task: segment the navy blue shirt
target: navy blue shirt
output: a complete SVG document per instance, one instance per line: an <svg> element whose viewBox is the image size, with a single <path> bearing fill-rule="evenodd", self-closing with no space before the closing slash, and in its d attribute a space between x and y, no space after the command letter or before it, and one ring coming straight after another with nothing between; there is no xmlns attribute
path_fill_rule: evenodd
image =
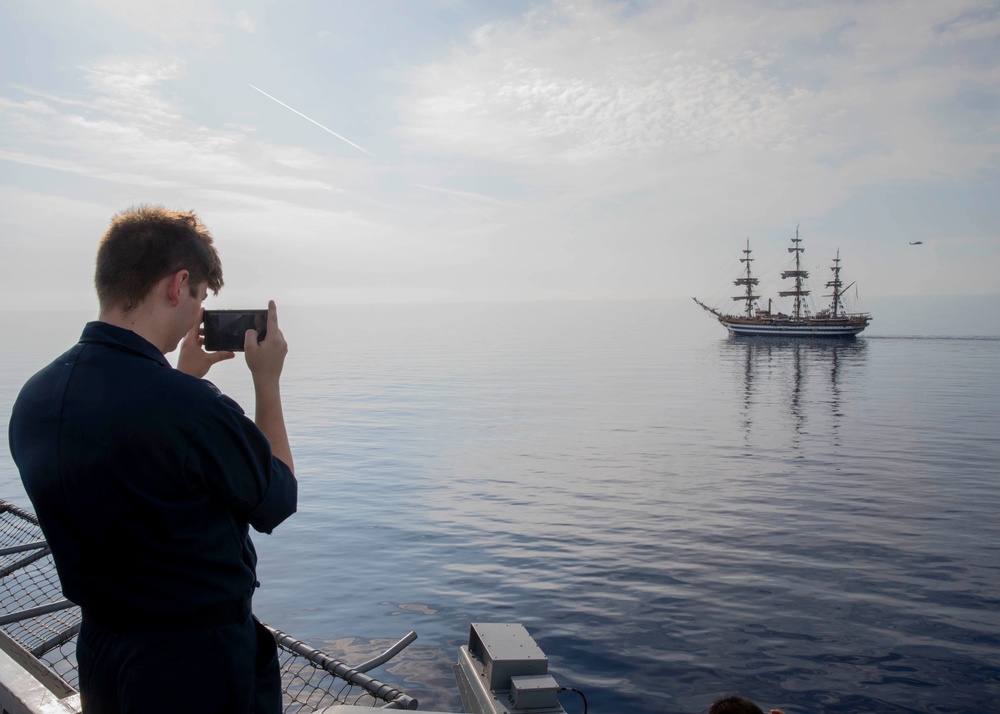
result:
<svg viewBox="0 0 1000 714"><path fill-rule="evenodd" d="M248 604L256 583L256 557L248 527L268 533L296 510L297 482L287 466L272 455L268 440L237 404L209 382L173 369L159 350L134 332L97 321L86 325L79 343L27 381L14 405L9 432L11 452L53 554L65 596L100 621L140 627L158 622L218 625L234 619L226 614Z"/></svg>

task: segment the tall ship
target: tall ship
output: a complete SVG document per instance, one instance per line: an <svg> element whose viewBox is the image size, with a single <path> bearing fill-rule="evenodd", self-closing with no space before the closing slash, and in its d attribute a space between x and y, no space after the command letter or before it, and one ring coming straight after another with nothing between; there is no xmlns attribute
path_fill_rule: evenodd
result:
<svg viewBox="0 0 1000 714"><path fill-rule="evenodd" d="M734 281L735 285L744 288L744 293L731 299L745 303L743 314L725 314L695 298L697 304L715 316L731 335L759 337L797 337L853 339L868 326L873 317L868 313L849 312L844 308L842 297L855 283L844 286L841 277L839 250L833 261L831 280L825 284L832 292L824 297L830 298L829 306L812 314L804 297L811 295L804 282L809 276L809 272L801 268L801 254L805 251L797 229L788 252L794 254L794 268L781 273L782 280L792 280L793 288L777 292L779 296L795 298L791 315L772 311L772 301L769 297L766 310L757 305L761 297L754 292L760 280L752 275L751 264L753 260L748 239L740 261L745 266L743 275Z"/></svg>

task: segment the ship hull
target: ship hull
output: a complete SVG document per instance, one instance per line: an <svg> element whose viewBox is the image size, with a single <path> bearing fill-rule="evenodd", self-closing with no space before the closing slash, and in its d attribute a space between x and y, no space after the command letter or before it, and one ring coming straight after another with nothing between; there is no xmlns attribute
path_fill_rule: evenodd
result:
<svg viewBox="0 0 1000 714"><path fill-rule="evenodd" d="M800 320L774 320L735 318L723 316L718 318L719 322L733 335L759 337L846 339L853 339L868 326L867 319L849 320L822 320L818 319Z"/></svg>

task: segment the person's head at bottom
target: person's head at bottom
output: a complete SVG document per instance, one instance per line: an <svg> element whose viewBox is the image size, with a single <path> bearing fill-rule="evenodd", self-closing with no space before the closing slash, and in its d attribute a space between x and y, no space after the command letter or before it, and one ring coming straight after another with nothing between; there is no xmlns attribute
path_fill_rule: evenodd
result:
<svg viewBox="0 0 1000 714"><path fill-rule="evenodd" d="M719 699L713 702L707 714L764 714L763 710L751 700L745 697L736 695L731 695ZM783 714L780 710L772 709L769 714Z"/></svg>

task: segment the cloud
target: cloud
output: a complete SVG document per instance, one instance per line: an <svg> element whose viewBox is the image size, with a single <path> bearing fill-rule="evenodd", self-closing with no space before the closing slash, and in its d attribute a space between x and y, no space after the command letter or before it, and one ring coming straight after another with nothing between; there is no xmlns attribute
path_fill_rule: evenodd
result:
<svg viewBox="0 0 1000 714"><path fill-rule="evenodd" d="M236 13L234 24L240 29L250 34L256 33L256 23L246 12L240 11Z"/></svg>
<svg viewBox="0 0 1000 714"><path fill-rule="evenodd" d="M609 161L660 161L761 152L796 155L798 161L874 169L879 179L926 177L936 171L966 173L989 164L996 151L990 123L969 124L963 137L950 136L953 117L963 109L955 103L956 86L975 86L996 96L996 65L977 65L969 59L984 36L982 16L969 14L977 3L907 3L768 5L733 2L694 6L652 4L629 12L626 4L582 0L556 3L513 22L483 26L447 58L413 70L413 92L402 104L404 136L421 149L515 165ZM992 143L988 156L982 153L983 138ZM960 146L975 139L975 151Z"/></svg>
<svg viewBox="0 0 1000 714"><path fill-rule="evenodd" d="M145 0L139 3L132 0L77 0L77 2L100 12L109 18L141 32L165 41L198 44L218 44L219 40L217 29L223 20L213 3L199 0Z"/></svg>
<svg viewBox="0 0 1000 714"><path fill-rule="evenodd" d="M8 116L31 117L36 117L40 115L45 115L52 116L57 114L56 110L46 102L35 100L19 101L6 97L0 96L0 112Z"/></svg>
<svg viewBox="0 0 1000 714"><path fill-rule="evenodd" d="M303 191L340 194L341 190L316 176L317 160L301 149L275 146L256 137L250 128L227 125L224 131L197 125L163 93L163 87L186 76L187 68L182 60L140 56L108 58L81 68L90 95L85 101L44 99L17 100L0 96L0 116L19 135L18 148L5 150L3 157L8 161L135 186L211 188L238 187L248 191Z"/></svg>
<svg viewBox="0 0 1000 714"><path fill-rule="evenodd" d="M144 28L169 10L153 2L148 17L122 1L94 0L103 9L94 26L144 47L142 54L99 55L91 45L51 59L61 74L26 74L12 66L0 95L0 153L7 185L45 197L86 196L100 215L142 200L199 210L219 236L238 249L226 253L233 286L273 285L315 296L334 285L359 295L491 297L634 297L695 293L701 278L746 235L779 235L801 221L810 241L838 244L853 258L865 242L894 242L918 228L921 237L945 246L951 235L995 241L995 210L987 206L1000 144L998 6L957 0L951 3L657 3L583 0L531 4L532 11L470 28L462 23L487 14L484 8L432 13L441 33L421 47L379 52L376 32L370 54L311 40L334 16L292 14L266 26L250 11L238 18L235 5L207 3L192 15L204 28ZM344 109L379 120L343 125L350 137L379 148L377 159L351 151L245 86L250 80L297 106L306 96L310 116L339 128ZM965 263L953 269L936 262L930 269L952 277L921 275L944 292L970 281ZM6 192L3 229L30 225L15 192ZM318 62L339 71L318 85L307 67ZM189 42L200 32L210 43L195 50ZM911 210L940 195L926 215Z"/></svg>
<svg viewBox="0 0 1000 714"><path fill-rule="evenodd" d="M949 197L978 181L998 163L998 124L993 106L1000 80L992 26L1000 6L960 0L953 3L619 3L579 0L548 3L512 20L483 25L437 59L411 70L411 92L400 101L400 133L413 153L453 166L456 178L469 174L470 164L520 185L524 197L496 232L508 237L545 235L545 241L518 245L553 282L588 273L595 285L679 286L691 283L691 271L714 265L721 236L750 234L803 220L810 237L832 211L881 190L931 194L947 186ZM844 211L831 221L839 232L829 242L849 248L889 239L893 228L884 237L864 226L864 213L847 227ZM962 207L948 202L924 226L945 241ZM506 264L513 282L517 267L513 259ZM882 290L895 289L883 277Z"/></svg>
<svg viewBox="0 0 1000 714"><path fill-rule="evenodd" d="M244 10L229 12L221 8L219 3L208 0L124 0L76 0L79 4L87 6L102 13L107 17L128 27L172 45L185 45L197 48L211 48L223 44L225 30L233 26L246 33L255 33L257 23L250 14Z"/></svg>
<svg viewBox="0 0 1000 714"><path fill-rule="evenodd" d="M520 23L482 27L454 56L414 72L415 95L406 103L408 135L433 147L501 161L528 162L573 161L612 158L632 159L666 152L683 153L721 150L734 145L781 148L792 130L784 105L790 93L750 62L724 62L692 40L690 28L673 25L674 17L624 15L623 6L592 2L556 3L550 12L534 11Z"/></svg>
<svg viewBox="0 0 1000 714"><path fill-rule="evenodd" d="M421 184L416 187L446 196L462 205L479 210L475 204L493 207L509 207L513 205L509 202L496 199L492 197L466 190L460 190L444 188Z"/></svg>
<svg viewBox="0 0 1000 714"><path fill-rule="evenodd" d="M163 83L178 79L184 74L181 61L139 56L135 57L120 57L106 60L81 68L86 83L96 94L93 104L101 109L121 117L129 117L133 123L144 125L152 124L162 126L176 124L180 116L158 90Z"/></svg>

